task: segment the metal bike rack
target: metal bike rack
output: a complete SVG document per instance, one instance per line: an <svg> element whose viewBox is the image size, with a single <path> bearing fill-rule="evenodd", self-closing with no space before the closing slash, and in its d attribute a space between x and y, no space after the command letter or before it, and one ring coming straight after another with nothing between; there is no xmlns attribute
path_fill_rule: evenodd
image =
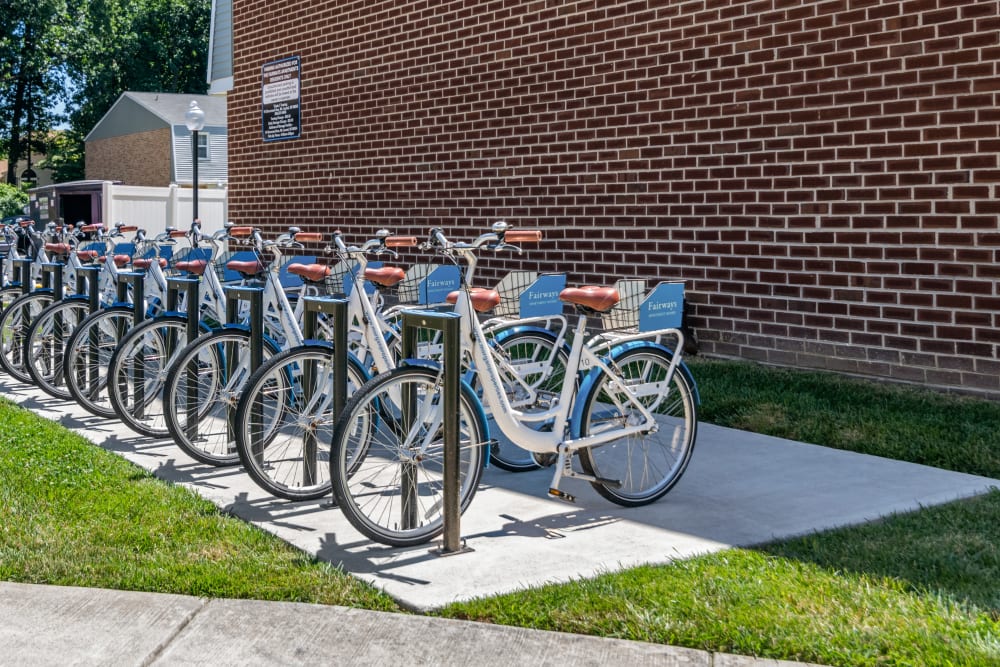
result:
<svg viewBox="0 0 1000 667"><path fill-rule="evenodd" d="M101 271L101 267L89 266L84 267L78 267L76 275L76 295L87 295L89 313L96 312L100 306L100 291L99 276Z"/></svg>
<svg viewBox="0 0 1000 667"><path fill-rule="evenodd" d="M132 309L133 315L132 322L133 326L140 325L145 318L146 310L144 290L144 272L126 272L118 274L118 302L128 301L128 286L132 287ZM130 372L134 390L134 405L133 409L136 417L141 419L144 415L145 369L140 358L140 363L133 363ZM126 333L125 324L121 322L118 333L118 342L122 339Z"/></svg>
<svg viewBox="0 0 1000 667"><path fill-rule="evenodd" d="M53 301L57 301L63 299L63 264L59 263L45 263L41 265L42 284L42 288L51 290L53 294Z"/></svg>
<svg viewBox="0 0 1000 667"><path fill-rule="evenodd" d="M431 551L443 556L472 551L462 543L460 528L460 507L459 444L459 399L461 370L460 361L460 318L456 313L425 311L405 311L402 317L402 355L405 360L417 356L418 329L428 329L441 332L443 349L442 366L443 373L442 406L444 443L443 504L444 527L442 548ZM410 507L410 513L402 517L404 528L417 523L417 489L414 483L412 466L403 461L401 482L404 507ZM404 395L403 400L404 424L410 420L405 413L412 401Z"/></svg>
<svg viewBox="0 0 1000 667"><path fill-rule="evenodd" d="M333 421L342 412L346 403L347 381L348 329L347 300L317 297L305 297L304 302L303 333L306 341L315 340L319 313L326 314L332 321L332 346L331 351L333 367L331 392ZM306 434L303 456L303 484L308 485L316 484L318 448L314 433ZM314 365L310 362L303 370L303 378L304 404L308 405L312 398ZM254 443L254 451L258 451L258 443Z"/></svg>
<svg viewBox="0 0 1000 667"><path fill-rule="evenodd" d="M200 335L200 298L199 291L200 279L185 277L172 277L167 280L167 294L166 309L168 313L176 313L180 294L184 292L187 323L187 344L192 342ZM195 417L198 402L197 391L197 362L188 366L187 377L185 411L187 418L187 436L193 440L197 437L198 422ZM172 352L174 343L173 332L170 332L168 343L168 354Z"/></svg>
<svg viewBox="0 0 1000 667"><path fill-rule="evenodd" d="M264 289L260 287L231 286L225 288L226 298L226 326L243 328L239 323L239 306L242 301L247 301L250 305L249 331L250 337L250 372L253 372L263 364L263 299ZM232 378L236 371L239 352L236 345L227 344L226 355L226 378ZM231 400L227 406L228 436L231 440L235 438L236 426L236 404ZM260 421L260 405L254 405L251 410L251 421ZM188 415L188 423L191 423L193 415L189 396Z"/></svg>
<svg viewBox="0 0 1000 667"><path fill-rule="evenodd" d="M53 320L53 336L51 340L45 340L43 344L44 348L42 358L48 361L50 365L47 372L54 373L56 364L61 365L63 350L63 326L62 315L57 311ZM57 303L63 299L63 263L45 263L41 265L43 289L52 290L52 303Z"/></svg>
<svg viewBox="0 0 1000 667"><path fill-rule="evenodd" d="M24 258L14 260L15 271L15 275L20 287L22 295L30 293L33 289L31 277L31 267L34 260Z"/></svg>

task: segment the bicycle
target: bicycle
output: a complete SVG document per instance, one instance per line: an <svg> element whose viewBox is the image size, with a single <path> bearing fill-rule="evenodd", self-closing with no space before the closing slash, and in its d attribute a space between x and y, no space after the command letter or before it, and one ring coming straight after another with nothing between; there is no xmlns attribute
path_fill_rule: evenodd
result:
<svg viewBox="0 0 1000 667"><path fill-rule="evenodd" d="M484 405L488 407L499 430L519 446L534 453L555 455L554 473L548 494L572 502L576 498L558 487L565 477L586 480L600 495L617 504L630 507L654 503L676 485L690 461L697 430L697 393L693 379L682 361L683 335L677 328L614 337L588 336L588 320L612 308L620 298L614 288L586 287L564 289L559 297L578 311L565 372L555 403L546 409L530 412L513 409L486 336L474 312L499 298L489 290L471 290L467 283L456 298L463 340L471 340L470 350L482 385L482 399L463 381L459 398L460 507L463 512L472 501L482 473L483 453L489 442ZM431 540L443 531L443 416L440 402L441 368L425 363L404 365L374 377L350 398L334 429L330 475L336 502L352 525L372 540L395 546L407 546ZM432 230L427 246L474 269L479 248L501 249L522 234L510 234L500 222L471 244L449 242L439 229ZM665 336L677 341L673 349L659 342ZM572 465L578 457L581 471Z"/></svg>
<svg viewBox="0 0 1000 667"><path fill-rule="evenodd" d="M251 333L247 324L229 323L221 328L201 336L180 349L169 366L163 388L164 419L167 430L178 446L195 460L215 466L236 465L240 460L235 448L233 421L237 402L247 379L253 371L249 354ZM265 361L287 347L301 344L304 340L298 323L302 299L297 299L294 309L282 287L280 273L284 248L301 247L301 242L316 240L316 235L293 228L277 239L264 241L259 230L249 227L232 227L230 236L244 239L252 246L255 258L247 261L229 261L228 267L248 277L263 278L264 325L263 356ZM269 250L275 259L268 265L263 261L262 254Z"/></svg>
<svg viewBox="0 0 1000 667"><path fill-rule="evenodd" d="M34 360L33 351L25 347L31 327L59 294L70 293L75 286L76 268L81 265L71 250L75 243L75 235L71 228L59 226L49 223L44 236L29 226L23 228L35 253L29 274L21 277L22 281L18 288L21 294L8 303L0 316L0 338L4 342L0 351L0 366L12 377L23 383L29 384L35 382L28 365ZM45 286L37 286L42 277L42 267L62 263L61 282L57 287L54 283L56 273L48 273L45 278ZM50 254L62 262L50 262ZM45 363L51 363L51 354L44 359Z"/></svg>
<svg viewBox="0 0 1000 667"><path fill-rule="evenodd" d="M104 418L114 418L115 414L106 398L107 369L111 357L120 341L135 323L137 307L144 310L146 316L156 316L163 311L166 283L158 261L155 267L149 266L143 277L143 304L135 305L126 287L120 284L119 275L133 260L132 256L145 242L145 232L133 226L119 224L106 233L100 226L95 231L106 246L106 254L102 255L96 250L79 251L81 255L96 261L101 265L100 280L102 287L99 309L83 318L66 339L62 365L62 377L69 394L79 405L92 414ZM114 239L131 230L137 233L135 241L129 244L115 244Z"/></svg>
<svg viewBox="0 0 1000 667"><path fill-rule="evenodd" d="M133 431L152 438L164 438L170 435L165 423L162 392L169 367L179 352L188 342L188 316L183 303L179 303L176 309L152 318L133 328L120 340L108 363L107 399L115 415ZM220 230L210 237L203 237L197 221L188 232L177 231L172 234L175 238L187 237L190 241L190 252L185 259L174 264L174 270L193 276L201 276L198 287L199 311L198 329L202 334L219 329L225 319L225 291L216 271L205 271L211 257L219 257L221 242L228 237L228 229ZM157 270L144 262L136 266L150 270ZM205 241L211 248L201 248Z"/></svg>
<svg viewBox="0 0 1000 667"><path fill-rule="evenodd" d="M330 492L328 444L335 418L330 391L335 351L329 341L309 340L273 356L250 376L236 406L235 446L240 461L251 478L262 488L275 496L291 500L315 500ZM346 246L339 231L334 233L327 251L335 254L343 267L355 265L357 270L346 271L345 280L351 281L346 312L350 341L347 357L348 392L360 386L370 377L368 368L388 369L396 366L390 322L397 307L384 310L383 289L395 287L405 279L406 273L400 268L387 266L369 268L368 255L395 254L393 249L417 245L415 237L393 237L382 229L376 237L359 246ZM315 264L290 266L288 270L319 285L329 279L331 267ZM365 282L373 286L374 293L369 295Z"/></svg>

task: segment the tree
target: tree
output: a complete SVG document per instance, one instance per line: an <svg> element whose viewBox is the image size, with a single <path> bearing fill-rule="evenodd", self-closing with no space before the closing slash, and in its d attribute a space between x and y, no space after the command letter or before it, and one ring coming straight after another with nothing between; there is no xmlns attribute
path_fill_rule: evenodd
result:
<svg viewBox="0 0 1000 667"><path fill-rule="evenodd" d="M18 188L4 183L0 183L0 217L6 217L14 215L22 214L24 208L28 203L29 199L27 194Z"/></svg>
<svg viewBox="0 0 1000 667"><path fill-rule="evenodd" d="M52 160L68 173L83 173L83 139L124 91L138 91L203 94L207 89L207 59L211 0L68 0L72 29L68 37L71 48L66 61L68 75L73 87L69 107L70 131L62 144L53 148Z"/></svg>
<svg viewBox="0 0 1000 667"><path fill-rule="evenodd" d="M30 151L45 151L45 138L58 118L53 111L53 103L63 94L61 83L64 54L61 49L65 43L66 9L65 0L5 0L0 6L0 152L8 156L8 165L5 181L10 184L17 184L17 162Z"/></svg>

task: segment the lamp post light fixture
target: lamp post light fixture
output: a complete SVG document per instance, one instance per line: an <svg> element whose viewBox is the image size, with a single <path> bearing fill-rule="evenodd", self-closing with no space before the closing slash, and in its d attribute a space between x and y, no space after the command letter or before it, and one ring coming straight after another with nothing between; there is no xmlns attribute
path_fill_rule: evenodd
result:
<svg viewBox="0 0 1000 667"><path fill-rule="evenodd" d="M193 170L192 174L193 184L193 220L197 221L199 217L198 208L198 155L199 143L198 139L199 133L204 127L205 121L205 115L204 111L200 109L196 101L191 101L189 108L185 114L185 121L187 128L192 132L192 164Z"/></svg>

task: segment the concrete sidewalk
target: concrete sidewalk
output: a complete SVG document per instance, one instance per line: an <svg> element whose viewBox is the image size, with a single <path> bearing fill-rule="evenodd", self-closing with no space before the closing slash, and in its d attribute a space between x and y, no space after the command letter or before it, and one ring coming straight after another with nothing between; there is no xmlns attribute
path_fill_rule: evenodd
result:
<svg viewBox="0 0 1000 667"><path fill-rule="evenodd" d="M563 665L605 667L612 665L652 665L670 667L792 667L801 663L767 660L653 644L416 616L307 604L211 599L151 593L0 583L0 663L11 665L325 665L476 665L480 667L509 667L513 665Z"/></svg>
<svg viewBox="0 0 1000 667"><path fill-rule="evenodd" d="M1000 485L1000 481L702 424L690 467L677 487L655 505L628 509L606 502L584 483L564 488L578 497L578 504L567 505L546 496L551 470L513 474L490 468L471 506L462 517L462 533L472 551L447 557L435 556L427 546L395 550L363 539L337 510L324 503L290 503L265 495L239 468L214 469L191 460L171 442L137 437L121 424L92 417L74 403L59 401L3 378L0 393L170 481L190 487L222 508L379 587L408 608L428 611L456 601L589 576L645 563L664 563L679 558L857 523L985 492ZM193 599L112 592L75 593L65 600L67 588L34 595L29 588L9 603L4 588L3 617L22 619L0 634L3 647L37 645L40 627L66 633L52 657L78 656L86 664L90 649L109 657L119 642L122 658L97 662L165 661L258 662L328 662L351 664L391 661L397 664L519 663L628 664L738 665L779 664L662 647L538 633L517 629L452 623L425 618L311 606ZM149 609L149 615L128 611L131 605ZM144 639L128 639L124 628L130 628Z"/></svg>

